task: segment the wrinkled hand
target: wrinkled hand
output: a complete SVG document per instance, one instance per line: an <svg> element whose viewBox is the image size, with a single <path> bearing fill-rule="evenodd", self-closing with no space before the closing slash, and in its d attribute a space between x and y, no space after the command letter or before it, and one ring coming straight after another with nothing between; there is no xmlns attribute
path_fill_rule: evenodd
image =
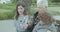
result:
<svg viewBox="0 0 60 32"><path fill-rule="evenodd" d="M27 29L28 25L29 24L23 24L23 29Z"/></svg>

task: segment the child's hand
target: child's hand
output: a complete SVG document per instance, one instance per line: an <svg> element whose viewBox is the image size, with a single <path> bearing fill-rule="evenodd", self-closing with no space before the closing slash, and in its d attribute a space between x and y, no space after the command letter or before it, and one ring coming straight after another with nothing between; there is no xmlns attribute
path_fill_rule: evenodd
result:
<svg viewBox="0 0 60 32"><path fill-rule="evenodd" d="M23 24L23 29L27 29L28 25L29 24Z"/></svg>

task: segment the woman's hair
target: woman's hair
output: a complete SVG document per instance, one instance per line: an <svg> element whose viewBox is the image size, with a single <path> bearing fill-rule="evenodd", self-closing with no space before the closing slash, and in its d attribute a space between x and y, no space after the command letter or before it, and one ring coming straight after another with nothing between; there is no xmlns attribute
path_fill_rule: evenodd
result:
<svg viewBox="0 0 60 32"><path fill-rule="evenodd" d="M16 18L17 20L19 15L18 10L18 6L21 6L25 8L23 9L25 9L23 13L24 15L28 15L28 8L26 6L23 2L18 2L16 6Z"/></svg>
<svg viewBox="0 0 60 32"><path fill-rule="evenodd" d="M47 8L48 8L48 0L37 0L37 7L40 3L41 4Z"/></svg>
<svg viewBox="0 0 60 32"><path fill-rule="evenodd" d="M51 14L46 12L38 14L38 18L46 24L51 23L54 21L54 20Z"/></svg>

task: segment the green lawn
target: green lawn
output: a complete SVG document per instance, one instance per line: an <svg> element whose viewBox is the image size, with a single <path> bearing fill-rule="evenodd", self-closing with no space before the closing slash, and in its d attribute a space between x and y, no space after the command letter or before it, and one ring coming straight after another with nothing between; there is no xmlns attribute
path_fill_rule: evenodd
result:
<svg viewBox="0 0 60 32"><path fill-rule="evenodd" d="M16 6L12 4L13 5L9 4L10 5L2 4L4 5L0 5L0 18L1 20L6 19L13 19L13 17L15 13L15 8Z"/></svg>
<svg viewBox="0 0 60 32"><path fill-rule="evenodd" d="M52 14L56 15L60 15L60 7L49 7L48 10L51 11Z"/></svg>
<svg viewBox="0 0 60 32"><path fill-rule="evenodd" d="M1 21L3 19L12 19L14 15L15 12L13 10L1 9L0 10L0 17Z"/></svg>
<svg viewBox="0 0 60 32"><path fill-rule="evenodd" d="M48 11L52 13L54 15L60 15L60 7L48 7ZM30 11L31 9L30 13L33 14L36 10L37 12L36 8L31 8Z"/></svg>
<svg viewBox="0 0 60 32"><path fill-rule="evenodd" d="M0 5L0 18L1 20L6 19L13 19L15 12L16 8L15 10L16 5L10 4L8 5ZM56 15L60 15L60 7L48 7L48 9L52 14ZM35 7L31 7L30 12L31 16L32 15L36 12L34 11L37 11Z"/></svg>

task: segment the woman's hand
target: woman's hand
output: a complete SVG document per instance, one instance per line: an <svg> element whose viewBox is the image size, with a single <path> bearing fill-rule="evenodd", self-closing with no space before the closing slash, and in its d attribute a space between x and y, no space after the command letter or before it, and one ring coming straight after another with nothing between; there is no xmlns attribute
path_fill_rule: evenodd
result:
<svg viewBox="0 0 60 32"><path fill-rule="evenodd" d="M47 32L51 32L49 29Z"/></svg>
<svg viewBox="0 0 60 32"><path fill-rule="evenodd" d="M28 25L29 24L23 24L23 29L27 29Z"/></svg>

